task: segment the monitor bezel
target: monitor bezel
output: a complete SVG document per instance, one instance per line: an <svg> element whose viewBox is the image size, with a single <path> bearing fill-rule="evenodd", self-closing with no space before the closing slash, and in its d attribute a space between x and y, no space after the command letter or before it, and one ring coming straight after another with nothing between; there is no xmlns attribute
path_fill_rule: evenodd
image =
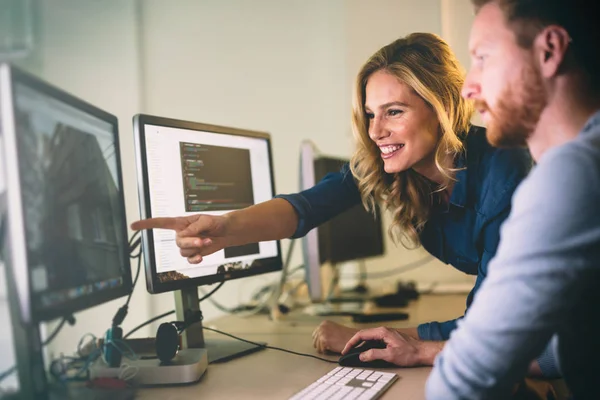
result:
<svg viewBox="0 0 600 400"><path fill-rule="evenodd" d="M21 322L26 323L36 323L70 315L76 312L90 308L124 296L132 291L132 278L129 247L127 242L128 236L120 147L117 117L71 94L8 63L0 64L0 104L4 115L9 117L2 121L2 128L0 134L2 141L1 155L4 160L3 167L5 175L6 188L8 195L4 212L7 228L3 240L6 250L4 256L8 277L12 279L18 294ZM117 173L120 191L118 211L123 222L120 227L122 237L125 241L121 254L124 270L122 275L123 281L120 286L99 291L67 301L56 307L34 310L32 284L28 269L26 242L18 243L9 242L16 237L27 240L24 225L23 201L21 191L21 183L18 160L18 147L16 139L15 108L15 86L17 82L106 122L112 126L117 166Z"/></svg>
<svg viewBox="0 0 600 400"><path fill-rule="evenodd" d="M271 179L271 189L273 196L275 192L275 184L271 140L270 134L263 132L188 121L145 114L138 114L133 117L135 150L138 181L138 190L140 210L140 217L144 219L152 217L150 198L150 189L147 165L145 131L145 125L150 125L181 129L262 139L267 142L267 146ZM277 256L259 259L266 265L249 269L234 271L228 271L224 274L215 274L182 280L178 280L166 282L159 282L156 268L154 246L154 235L153 230L144 230L142 234L143 252L145 264L146 283L148 292L152 294L174 291L187 288L213 284L219 282L259 275L282 270L283 266L280 241L276 239L277 251Z"/></svg>
<svg viewBox="0 0 600 400"><path fill-rule="evenodd" d="M317 226L308 232L301 239L302 245L303 259L306 284L307 282L309 297L313 303L320 303L323 299L323 292L321 274L321 268L322 264L320 260L319 231ZM316 146L311 140L304 140L300 146L300 164L299 168L300 172L300 191L308 190L316 185L315 166L315 160L318 159Z"/></svg>

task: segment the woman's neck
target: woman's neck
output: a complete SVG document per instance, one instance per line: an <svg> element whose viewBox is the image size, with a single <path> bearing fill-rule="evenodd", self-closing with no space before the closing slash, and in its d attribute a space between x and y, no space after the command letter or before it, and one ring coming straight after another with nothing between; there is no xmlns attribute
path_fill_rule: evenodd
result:
<svg viewBox="0 0 600 400"><path fill-rule="evenodd" d="M450 187L453 186L451 181L449 183L447 178L438 168L435 162L435 154L430 155L430 156L413 166L412 169L429 180L440 185L446 184ZM454 158L451 154L446 154L444 160L442 160L442 165L446 168L452 168L454 164Z"/></svg>

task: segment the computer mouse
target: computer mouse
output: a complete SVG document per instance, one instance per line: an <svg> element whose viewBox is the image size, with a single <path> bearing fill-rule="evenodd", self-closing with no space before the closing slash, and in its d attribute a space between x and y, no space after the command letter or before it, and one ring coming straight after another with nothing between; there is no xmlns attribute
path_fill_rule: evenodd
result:
<svg viewBox="0 0 600 400"><path fill-rule="evenodd" d="M372 349L382 349L386 348L385 342L378 340L373 340L369 341L366 341L351 349L339 358L338 362L340 366L350 367L371 368L399 368L394 364L384 360L377 360L366 362L360 360L359 355L363 352Z"/></svg>

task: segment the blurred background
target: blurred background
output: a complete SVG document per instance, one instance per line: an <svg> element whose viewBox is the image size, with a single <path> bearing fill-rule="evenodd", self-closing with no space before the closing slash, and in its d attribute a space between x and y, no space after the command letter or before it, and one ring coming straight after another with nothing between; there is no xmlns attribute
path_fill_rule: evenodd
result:
<svg viewBox="0 0 600 400"><path fill-rule="evenodd" d="M133 145L132 116L138 112L199 122L265 131L272 135L276 193L288 193L298 191L299 144L304 139L311 139L323 154L349 158L353 148L350 120L352 86L356 72L370 55L382 46L404 35L417 31L437 33L448 41L464 67L468 67L467 39L474 12L469 0L99 0L0 0L0 57L119 117L127 217L130 223L139 218L138 198ZM65 329L49 347L50 356L73 351L77 338L88 332L99 334L106 329L106 322L122 303L120 299L77 314L77 325ZM142 276L134 294L124 326L125 331L153 316L173 308L173 293L149 296ZM434 283L469 287L473 279L433 259L421 267L397 277L426 286ZM256 288L278 279L279 272L227 283L213 298L225 306L235 306L245 301ZM369 272L389 270L423 258L426 254L423 249L407 250L386 238L386 255L368 260L366 266ZM2 348L10 345L5 286L3 271L0 276ZM222 314L209 304L202 306L206 321ZM139 332L139 336L153 336L157 323ZM301 252L297 245L292 265L301 264ZM14 360L5 359L0 370L13 364ZM346 265L344 271L356 271L356 265ZM282 243L284 253L290 242L285 239ZM385 229L390 225L386 214Z"/></svg>

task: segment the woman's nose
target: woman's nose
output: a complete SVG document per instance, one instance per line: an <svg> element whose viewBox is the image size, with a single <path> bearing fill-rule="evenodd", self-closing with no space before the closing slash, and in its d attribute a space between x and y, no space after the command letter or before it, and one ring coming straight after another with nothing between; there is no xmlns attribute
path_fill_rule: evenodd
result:
<svg viewBox="0 0 600 400"><path fill-rule="evenodd" d="M389 129L386 129L386 125L380 119L375 117L375 118L371 119L369 125L369 136L373 141L377 141L390 135Z"/></svg>

